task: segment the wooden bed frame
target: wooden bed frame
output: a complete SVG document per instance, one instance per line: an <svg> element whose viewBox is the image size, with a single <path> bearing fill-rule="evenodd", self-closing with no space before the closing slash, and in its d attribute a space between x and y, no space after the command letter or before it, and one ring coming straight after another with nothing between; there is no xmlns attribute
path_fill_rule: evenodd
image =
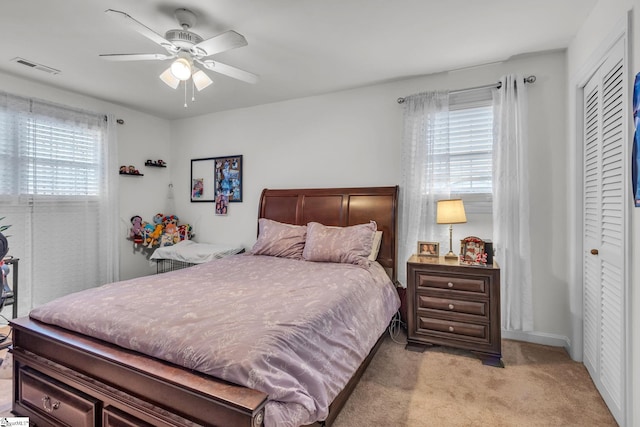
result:
<svg viewBox="0 0 640 427"><path fill-rule="evenodd" d="M186 426L190 425L241 426L262 426L267 395L262 392L233 384L57 327L48 325L24 317L12 321L14 369L13 392L13 413L20 416L29 416L31 422L40 425L109 426ZM395 284L397 256L397 204L398 186L387 187L279 190L264 189L260 198L259 217L294 224L304 224L314 220L327 225L348 226L375 220L383 234L378 260L388 271ZM382 342L383 334L350 381L332 403L327 419L314 425L331 425Z"/></svg>

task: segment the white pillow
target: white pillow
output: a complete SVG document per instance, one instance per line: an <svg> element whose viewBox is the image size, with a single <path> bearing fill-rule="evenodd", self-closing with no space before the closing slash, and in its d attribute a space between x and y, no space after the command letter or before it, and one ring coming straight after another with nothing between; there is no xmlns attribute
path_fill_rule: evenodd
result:
<svg viewBox="0 0 640 427"><path fill-rule="evenodd" d="M374 233L373 237L373 241L372 245L371 252L368 258L371 261L376 261L379 251L381 245L382 235L383 231L378 230Z"/></svg>

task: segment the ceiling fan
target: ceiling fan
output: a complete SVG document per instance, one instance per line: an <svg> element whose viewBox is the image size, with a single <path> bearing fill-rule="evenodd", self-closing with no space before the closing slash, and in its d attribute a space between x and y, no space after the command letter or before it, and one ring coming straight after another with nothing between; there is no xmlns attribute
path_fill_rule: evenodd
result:
<svg viewBox="0 0 640 427"><path fill-rule="evenodd" d="M146 37L164 49L167 54L157 53L129 54L104 54L98 55L105 59L115 61L174 60L169 67L159 76L162 81L176 90L181 81L192 79L194 86L200 91L214 82L198 65L208 70L249 83L256 83L258 79L256 75L238 68L215 61L211 57L222 52L244 46L248 44L244 36L232 30L227 31L205 40L197 34L188 30L196 24L196 15L188 9L180 8L175 11L175 16L181 28L169 30L162 36L124 12L110 9L104 12Z"/></svg>

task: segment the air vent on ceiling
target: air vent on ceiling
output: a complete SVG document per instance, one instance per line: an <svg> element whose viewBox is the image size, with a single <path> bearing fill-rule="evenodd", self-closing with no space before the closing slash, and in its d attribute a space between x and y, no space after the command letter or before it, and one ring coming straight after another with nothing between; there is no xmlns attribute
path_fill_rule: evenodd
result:
<svg viewBox="0 0 640 427"><path fill-rule="evenodd" d="M14 57L11 61L31 68L51 74L58 74L62 71L40 64L36 63L35 62L18 57Z"/></svg>

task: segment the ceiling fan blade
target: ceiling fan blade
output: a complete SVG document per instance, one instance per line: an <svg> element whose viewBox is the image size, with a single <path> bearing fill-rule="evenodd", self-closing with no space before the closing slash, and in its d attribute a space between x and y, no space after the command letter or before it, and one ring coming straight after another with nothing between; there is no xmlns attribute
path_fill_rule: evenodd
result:
<svg viewBox="0 0 640 427"><path fill-rule="evenodd" d="M255 84L258 80L258 76L249 72L216 61L210 60L206 60L204 61L195 59L196 61L209 70L249 83Z"/></svg>
<svg viewBox="0 0 640 427"><path fill-rule="evenodd" d="M175 55L157 54L100 54L99 56L104 59L112 61L127 61L150 60L162 60L171 59L175 57Z"/></svg>
<svg viewBox="0 0 640 427"><path fill-rule="evenodd" d="M191 52L198 57L206 57L229 50L247 45L248 44L244 36L232 30L230 30L223 33L203 41L195 45L191 48Z"/></svg>
<svg viewBox="0 0 640 427"><path fill-rule="evenodd" d="M124 12L111 9L107 9L105 13L114 18L119 20L130 28L146 37L155 43L161 46L171 53L179 52L179 48L167 40L162 36Z"/></svg>

